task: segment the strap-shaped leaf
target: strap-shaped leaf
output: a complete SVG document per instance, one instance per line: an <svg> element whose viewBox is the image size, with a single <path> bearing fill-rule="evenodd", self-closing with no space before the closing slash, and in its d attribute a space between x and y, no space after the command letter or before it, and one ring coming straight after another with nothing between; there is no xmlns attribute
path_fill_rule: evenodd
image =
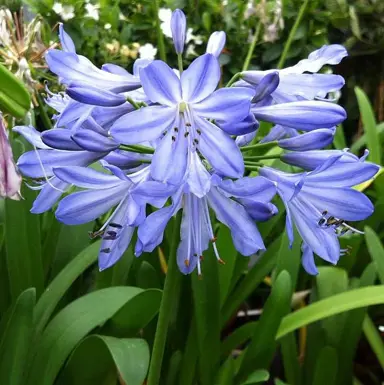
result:
<svg viewBox="0 0 384 385"><path fill-rule="evenodd" d="M30 96L26 88L22 82L14 75L10 71L0 64L0 111L6 112L12 115L17 118L23 118L26 114L30 108L31 100Z"/></svg>

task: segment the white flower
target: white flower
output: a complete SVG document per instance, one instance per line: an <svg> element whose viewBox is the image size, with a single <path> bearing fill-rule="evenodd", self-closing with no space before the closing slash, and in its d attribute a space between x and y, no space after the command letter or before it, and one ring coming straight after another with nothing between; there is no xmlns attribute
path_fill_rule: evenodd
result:
<svg viewBox="0 0 384 385"><path fill-rule="evenodd" d="M155 48L152 44L148 43L146 43L146 44L140 47L139 50L139 54L141 59L154 59L157 53L157 48Z"/></svg>
<svg viewBox="0 0 384 385"><path fill-rule="evenodd" d="M60 15L62 13L63 9L63 5L61 3L55 2L53 5L52 9L55 13Z"/></svg>
<svg viewBox="0 0 384 385"><path fill-rule="evenodd" d="M99 11L100 5L96 4L97 5L90 4L92 3L87 3L85 6L87 12L84 17L88 17L93 19L97 21L99 20Z"/></svg>
<svg viewBox="0 0 384 385"><path fill-rule="evenodd" d="M61 3L55 2L52 8L55 13L61 16L61 18L65 21L72 19L75 16L74 11L74 7L70 5L62 5Z"/></svg>
<svg viewBox="0 0 384 385"><path fill-rule="evenodd" d="M109 23L108 23L104 25L104 29L108 30L111 29L112 25Z"/></svg>
<svg viewBox="0 0 384 385"><path fill-rule="evenodd" d="M161 22L160 26L163 33L166 37L172 38L171 23L172 13L171 9L161 8L159 10L158 16L161 21Z"/></svg>
<svg viewBox="0 0 384 385"><path fill-rule="evenodd" d="M203 43L202 37L199 35L193 35L193 30L192 28L188 28L187 31L185 43L187 44L190 42L195 42L193 43L199 45Z"/></svg>

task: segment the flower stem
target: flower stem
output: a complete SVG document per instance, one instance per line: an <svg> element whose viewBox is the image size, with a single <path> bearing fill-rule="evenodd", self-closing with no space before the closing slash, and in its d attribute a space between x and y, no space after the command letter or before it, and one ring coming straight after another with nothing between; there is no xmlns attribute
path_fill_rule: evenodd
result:
<svg viewBox="0 0 384 385"><path fill-rule="evenodd" d="M258 23L258 24L255 32L248 50L247 56L244 63L242 70L242 71L246 71L248 69L256 44L258 40L261 29L261 22Z"/></svg>
<svg viewBox="0 0 384 385"><path fill-rule="evenodd" d="M233 84L237 81L241 79L242 75L242 73L240 72L238 73L236 73L230 80L227 84L226 87L231 87L232 85Z"/></svg>
<svg viewBox="0 0 384 385"><path fill-rule="evenodd" d="M156 331L147 381L147 385L158 385L159 383L161 373L163 356L164 352L168 328L172 313L172 308L176 301L178 291L176 288L180 279L181 275L177 268L176 255L178 245L180 237L180 227L182 215L181 209L174 220L173 236L168 263L168 268L163 291Z"/></svg>
<svg viewBox="0 0 384 385"><path fill-rule="evenodd" d="M161 29L159 15L159 0L154 0L153 2L155 14L156 22L156 26L158 41L159 55L161 60L166 61L166 53L165 48L164 37L163 33Z"/></svg>
<svg viewBox="0 0 384 385"><path fill-rule="evenodd" d="M178 59L178 66L180 75L182 74L183 70L183 65L182 54L179 54L177 55Z"/></svg>
<svg viewBox="0 0 384 385"><path fill-rule="evenodd" d="M251 161L256 160L279 159L281 155L279 154L277 155L270 155L252 156L246 156L242 158L246 161L249 160Z"/></svg>
<svg viewBox="0 0 384 385"><path fill-rule="evenodd" d="M287 55L290 49L294 37L306 10L309 0L305 0L301 6L296 20L289 34L288 38L284 47L284 49L277 66L278 69L281 69L284 65L286 58Z"/></svg>
<svg viewBox="0 0 384 385"><path fill-rule="evenodd" d="M256 150L262 149L266 149L271 148L276 146L278 142L276 141L270 141L272 142L260 143L256 144L242 147L239 149L243 152L250 150L251 150L258 149Z"/></svg>
<svg viewBox="0 0 384 385"><path fill-rule="evenodd" d="M137 110L141 108L141 106L130 97L126 97L127 102L129 103Z"/></svg>
<svg viewBox="0 0 384 385"><path fill-rule="evenodd" d="M154 149L152 148L140 145L127 145L121 144L119 147L119 149L127 151L139 153L144 154L152 154L154 153Z"/></svg>

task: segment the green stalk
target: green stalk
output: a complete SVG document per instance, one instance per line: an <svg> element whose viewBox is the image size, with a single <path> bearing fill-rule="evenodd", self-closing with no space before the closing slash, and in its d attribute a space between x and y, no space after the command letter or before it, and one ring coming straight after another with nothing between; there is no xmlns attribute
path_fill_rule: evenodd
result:
<svg viewBox="0 0 384 385"><path fill-rule="evenodd" d="M277 155L270 155L252 156L246 156L244 157L244 161L262 160L273 159L278 159L282 156L279 154Z"/></svg>
<svg viewBox="0 0 384 385"><path fill-rule="evenodd" d="M230 87L237 81L241 79L242 75L242 73L240 72L238 73L236 73L230 80L227 84L226 87Z"/></svg>
<svg viewBox="0 0 384 385"><path fill-rule="evenodd" d="M126 98L126 99L128 103L130 103L136 110L140 109L140 105L131 98L129 97Z"/></svg>
<svg viewBox="0 0 384 385"><path fill-rule="evenodd" d="M171 317L172 308L176 300L177 300L178 292L177 288L181 275L177 267L176 254L180 236L180 227L182 215L182 211L180 210L176 217L173 229L173 237L168 262L168 268L164 286L160 308L154 342L148 376L147 385L158 385L160 380L163 358L167 335L168 328Z"/></svg>
<svg viewBox="0 0 384 385"><path fill-rule="evenodd" d="M127 151L139 153L144 154L153 154L155 150L152 148L140 145L127 145L121 144L119 147L119 149Z"/></svg>
<svg viewBox="0 0 384 385"><path fill-rule="evenodd" d="M179 54L177 55L178 59L178 66L180 74L181 75L183 71L183 65L182 54Z"/></svg>
<svg viewBox="0 0 384 385"><path fill-rule="evenodd" d="M165 49L164 36L160 26L160 20L158 15L160 6L159 5L160 1L158 0L154 0L153 2L155 15L156 21L156 28L158 40L158 44L159 54L161 60L166 62L166 53Z"/></svg>
<svg viewBox="0 0 384 385"><path fill-rule="evenodd" d="M295 23L292 28L289 35L282 54L278 64L276 68L281 69L284 65L286 58L287 55L292 44L293 38L294 37L306 10L309 0L305 0L300 8L299 13L295 22Z"/></svg>
<svg viewBox="0 0 384 385"><path fill-rule="evenodd" d="M276 141L270 141L272 142L262 143L256 144L242 147L239 149L243 152L256 149L256 150L263 149L268 149L276 146L279 143Z"/></svg>
<svg viewBox="0 0 384 385"><path fill-rule="evenodd" d="M382 369L384 370L384 344L379 333L376 328L375 324L372 321L370 317L367 314L363 323L363 332L376 356L376 357L380 364Z"/></svg>
<svg viewBox="0 0 384 385"><path fill-rule="evenodd" d="M250 45L248 51L247 56L244 63L242 70L242 71L246 71L248 69L256 44L258 40L261 29L261 22L259 22L256 29L255 33L253 37Z"/></svg>

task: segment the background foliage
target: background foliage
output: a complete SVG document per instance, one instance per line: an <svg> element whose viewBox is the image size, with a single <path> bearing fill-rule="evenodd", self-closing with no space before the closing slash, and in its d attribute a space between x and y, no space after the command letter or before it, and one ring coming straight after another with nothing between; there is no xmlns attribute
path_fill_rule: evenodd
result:
<svg viewBox="0 0 384 385"><path fill-rule="evenodd" d="M237 254L231 242L228 229L217 223L218 247L225 265L217 265L215 258L207 252L203 278L180 276L173 288L179 295L170 312L171 322L160 383L168 385L191 384L249 385L260 383L300 385L381 384L384 380L384 345L381 337L384 314L384 252L383 244L384 178L380 176L362 187L375 204L376 211L371 218L356 227L365 229L365 237L356 234L342 239L343 247L350 247L350 254L342 257L338 267L322 266L316 278L308 276L300 266L300 246L297 242L290 251L284 232L283 208L278 216L259 226L268 248L264 254L249 260ZM69 227L57 222L51 212L38 216L28 213L36 193L24 187L22 202L0 201L0 385L60 384L141 385L146 379L167 266L172 226L167 229L163 247L136 259L131 248L114 267L100 273L96 266L98 243L89 239L88 232L93 230L93 224ZM335 70L346 78L346 86L342 91L340 102L348 111L348 119L338 131L334 146L340 149L348 147L358 156L368 146L371 161L381 164L384 126L384 2L370 0L312 0L258 1L248 4L241 0L169 1L159 4L165 8L183 8L195 36L201 36L202 44L193 43L196 53L203 53L208 34L216 30L227 31L227 45L221 58L224 82L242 68L253 38L256 43L248 68L275 68L280 64L291 65L326 43L340 43L347 46L350 56ZM136 54L120 50L125 45L131 52L138 49L132 43L158 45L154 25L158 13L153 0L101 0L98 21L86 16L86 1L63 0L62 4L74 7L74 17L65 22L67 30L75 40L78 52L100 65L105 62L113 62L131 69ZM23 121L35 121L39 130L49 129L52 111L43 105L45 79L53 91L59 89L54 77L30 55L28 61L34 83L27 85L32 98L33 108ZM41 15L41 41L46 48L56 42L57 23L64 20L53 10L54 0L27 0L24 5L24 21L29 21L37 14ZM19 139L13 139L15 158L29 146ZM12 0L4 3L20 17L20 1ZM18 60L10 63L2 56L3 65L15 73L19 65ZM165 46L171 64L175 65L171 42L168 38ZM7 115L9 126L24 119L14 113ZM6 93L15 86L1 82L1 91ZM280 5L283 24L276 15ZM20 101L25 101L25 91L21 91ZM299 9L303 16L297 24ZM115 43L115 51L107 47ZM193 60L193 53L186 60Z"/></svg>

